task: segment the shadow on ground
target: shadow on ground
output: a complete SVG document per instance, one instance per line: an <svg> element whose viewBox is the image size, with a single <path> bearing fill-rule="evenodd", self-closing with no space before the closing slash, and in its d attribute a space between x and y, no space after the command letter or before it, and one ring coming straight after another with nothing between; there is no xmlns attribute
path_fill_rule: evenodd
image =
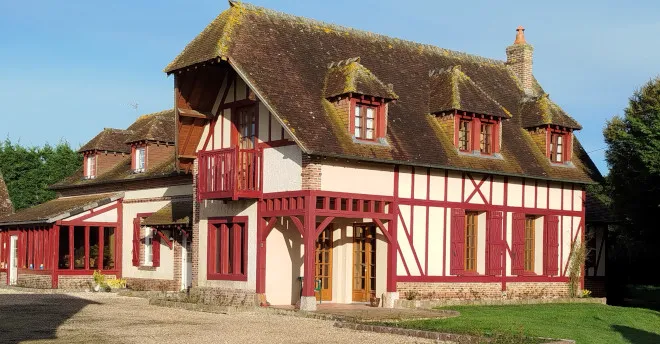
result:
<svg viewBox="0 0 660 344"><path fill-rule="evenodd" d="M616 331L620 333L626 340L633 344L655 344L660 343L660 335L642 330L626 326L618 325L613 325L612 328Z"/></svg>
<svg viewBox="0 0 660 344"><path fill-rule="evenodd" d="M30 340L56 339L57 328L89 304L98 304L97 302L61 294L0 294L0 343L12 344Z"/></svg>

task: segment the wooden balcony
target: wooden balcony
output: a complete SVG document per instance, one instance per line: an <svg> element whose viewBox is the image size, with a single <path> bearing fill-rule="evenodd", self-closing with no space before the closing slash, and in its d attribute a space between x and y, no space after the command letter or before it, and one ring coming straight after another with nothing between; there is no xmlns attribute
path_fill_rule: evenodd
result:
<svg viewBox="0 0 660 344"><path fill-rule="evenodd" d="M211 199L233 199L260 198L262 194L263 178L263 151L259 149L241 149L236 147L226 149L198 152L198 196L200 200Z"/></svg>

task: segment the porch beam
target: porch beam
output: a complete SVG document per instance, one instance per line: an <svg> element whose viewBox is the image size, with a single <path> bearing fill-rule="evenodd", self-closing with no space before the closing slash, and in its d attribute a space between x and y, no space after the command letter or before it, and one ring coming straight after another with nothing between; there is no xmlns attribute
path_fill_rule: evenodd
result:
<svg viewBox="0 0 660 344"><path fill-rule="evenodd" d="M386 237L388 241L388 243L392 244L394 241L394 240L390 234L388 229L386 229L384 225L380 219L374 218L373 217L373 221L374 221L381 231Z"/></svg>
<svg viewBox="0 0 660 344"><path fill-rule="evenodd" d="M270 218L263 229L261 240L265 241L277 222L277 217L273 217L275 216L271 217Z"/></svg>
<svg viewBox="0 0 660 344"><path fill-rule="evenodd" d="M299 218L295 216L290 216L290 218L301 235L304 239L306 237L305 232L305 228L303 224Z"/></svg>
<svg viewBox="0 0 660 344"><path fill-rule="evenodd" d="M319 234L333 221L335 217L329 216L331 217L326 217L319 225L315 230L315 236L314 234L315 239L318 238Z"/></svg>

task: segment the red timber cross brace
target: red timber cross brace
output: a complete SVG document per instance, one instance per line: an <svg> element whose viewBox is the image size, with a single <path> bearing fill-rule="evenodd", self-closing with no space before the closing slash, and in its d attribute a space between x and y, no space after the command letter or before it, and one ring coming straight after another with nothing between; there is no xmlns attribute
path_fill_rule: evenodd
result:
<svg viewBox="0 0 660 344"><path fill-rule="evenodd" d="M259 202L258 210L257 277L257 294L265 294L266 258L266 239L279 220L288 217L303 238L304 248L303 286L302 297L314 297L315 259L316 241L320 233L336 218L371 218L386 238L388 242L387 282L386 291L391 292L396 292L396 254L398 247L396 239L396 208L393 197L311 190L265 194Z"/></svg>

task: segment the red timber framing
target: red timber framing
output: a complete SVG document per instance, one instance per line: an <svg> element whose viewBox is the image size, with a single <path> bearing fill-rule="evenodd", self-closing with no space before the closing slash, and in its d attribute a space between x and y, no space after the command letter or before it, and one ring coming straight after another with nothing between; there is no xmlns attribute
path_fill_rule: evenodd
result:
<svg viewBox="0 0 660 344"><path fill-rule="evenodd" d="M104 207L99 210L91 209L89 213L69 221L58 221L48 224L26 225L4 228L0 232L0 248L6 243L9 248L9 238L14 235L18 236L18 276L29 274L50 275L52 279L52 288L57 288L60 275L92 275L95 270L101 270L106 274L121 277L121 242L122 200L120 199L113 205ZM108 261L104 261L104 250L99 248L109 246L103 241L106 236L102 235L110 227L114 233L114 260L112 269L104 269L104 265L109 266ZM117 208L118 222L89 222L85 220L104 213ZM9 262L9 250L0 250L0 267L5 266L1 262ZM80 238L78 251L72 254L75 250L74 237ZM94 246L97 253L93 258L90 254L90 246ZM96 239L94 245L90 245L90 236ZM64 242L60 241L60 235L66 235ZM76 253L80 258L76 266L75 259ZM9 274L7 274L7 284L9 284ZM99 232L91 233L92 229ZM7 270L0 268L0 272ZM66 247L61 246L65 243Z"/></svg>
<svg viewBox="0 0 660 344"><path fill-rule="evenodd" d="M561 184L561 206L557 209L550 209L550 187L560 187L559 183L532 180L521 178L522 187L518 186L522 201L515 206L509 204L511 178L465 172L460 173L460 197L456 197L457 201L449 201L449 184L450 172L446 170L438 176L444 177L444 197L439 200L430 198L429 168L425 168L413 167L408 167L410 190L404 198L399 195L400 166L395 166L394 171L394 197L390 213L397 214L398 227L403 229L405 239L398 243L398 255L403 267L394 277L399 282L444 282L487 283L500 282L504 291L508 282L568 282L567 274L568 264L561 251L567 239L573 244L580 236L584 241L585 198L587 193L577 185L570 186ZM509 237L507 230L512 215L518 213L545 217L551 224L545 224L538 230L543 230L547 225L558 230L557 238L550 237L556 255L556 261L546 265L558 264L558 272L551 269L544 269L544 274L532 275L517 275L511 272L513 260L513 247L504 239ZM444 250L451 249L451 245L446 245L452 234L452 210L486 212L486 247L478 247L478 250L485 250L485 274L476 274L456 273L454 266L447 260L452 257ZM444 219L440 232L445 246L442 250L442 270L435 275L428 272L429 251L433 249L434 243L428 241L429 223L428 215L431 208L443 208ZM416 234L421 228L415 223L421 218L412 214L418 213L417 207L425 208L426 220L426 249L420 253L420 245L413 245L413 226ZM493 202L493 181L503 182L503 198L497 203ZM424 174L426 175L426 194L416 195L419 190L415 183L421 181ZM566 239L563 235L563 221L571 221L571 237ZM534 202L525 201L525 190L529 191L533 185ZM545 208L539 207L538 197L546 197ZM409 248L409 259L404 259L401 248ZM564 204L564 193L570 193L570 204ZM402 216L401 206L408 207L407 216ZM580 219L576 230L573 229L573 218ZM583 205L577 211L575 201L579 198ZM540 186L546 187L545 195L539 192Z"/></svg>
<svg viewBox="0 0 660 344"><path fill-rule="evenodd" d="M257 244L257 293L261 294L265 293L266 261L266 239L280 218L289 218L301 235L304 243L304 274L302 296L314 296L315 260L316 241L320 233L336 218L371 218L386 238L388 242L387 282L386 291L391 292L396 291L395 275L397 246L396 235L396 227L397 219L392 197L311 190L264 194L258 205Z"/></svg>

